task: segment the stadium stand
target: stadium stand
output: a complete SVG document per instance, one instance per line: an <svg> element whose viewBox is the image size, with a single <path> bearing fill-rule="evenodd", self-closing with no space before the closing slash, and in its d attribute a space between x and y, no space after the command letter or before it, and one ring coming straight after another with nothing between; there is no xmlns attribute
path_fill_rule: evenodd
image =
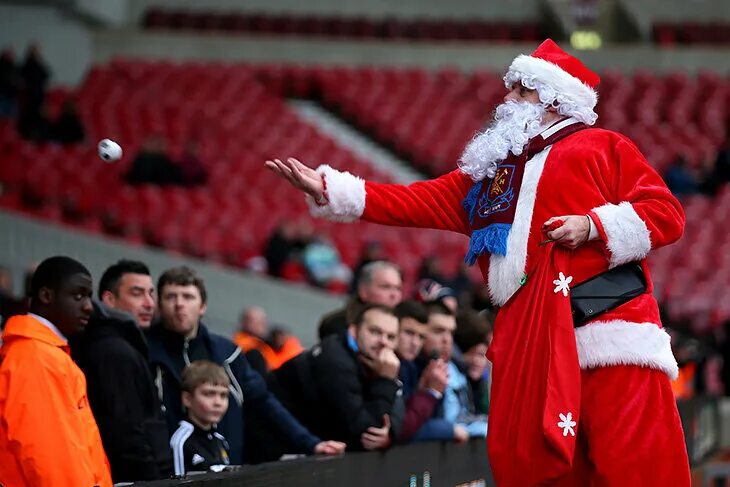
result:
<svg viewBox="0 0 730 487"><path fill-rule="evenodd" d="M325 17L359 17L371 19L393 18L402 19L414 18L443 19L483 19L518 21L537 21L540 17L540 0L510 0L506 2L475 2L471 0L453 0L447 3L437 0L403 0L399 2L392 2L377 0L362 1L354 0L313 0L305 3L294 0L281 0L274 2L263 0L250 0L243 2L236 0L210 0L202 2L198 0L130 0L131 18L137 21L141 20L147 12L152 10L198 12L202 13L276 15Z"/></svg>
<svg viewBox="0 0 730 487"><path fill-rule="evenodd" d="M93 70L76 94L79 109L92 140L109 133L125 147L127 156L119 165L83 164L96 158L94 147L34 145L21 140L10 125L4 125L0 135L9 155L1 176L8 189L3 196L2 205L11 208L20 208L53 221L65 221L91 231L101 231L139 243L144 243L241 267L249 257L260 255L263 243L280 219L308 218L303 200L277 184L273 177L259 168L263 159L294 154L305 160L321 160L369 178L388 181L388 176L378 172L298 118L285 104L281 90L306 96L314 81L310 71L276 66L256 68L244 65L172 64L135 61L120 61ZM190 189L147 187L133 188L123 184L123 174L145 135L154 132L165 136L171 155L180 154L186 136L200 139L201 160L209 167L210 180L206 188ZM459 236L437 234L437 238L403 240L401 231L368 225L340 226L313 219L314 229L332 235L346 264L354 265L363 242L377 237L411 277L414 273L422 255L434 252L461 256L464 242ZM58 92L51 100L51 112L66 95Z"/></svg>
<svg viewBox="0 0 730 487"><path fill-rule="evenodd" d="M692 22L670 23L661 22L653 25L653 38L656 43L663 47L670 47L679 44L709 44L713 45L722 44L730 44L730 24L722 22L705 23L705 24Z"/></svg>
<svg viewBox="0 0 730 487"><path fill-rule="evenodd" d="M75 95L92 140L111 135L126 148L125 160L115 165L83 164L96 156L89 146L34 145L21 140L7 123L0 130L0 138L9 158L0 171L0 179L9 188L0 201L5 208L16 208L53 220L198 257L242 267L248 259L261 253L262 246L279 219L308 217L304 203L258 167L265 158L295 155L306 161L322 161L365 177L387 182L391 179L298 117L286 104L286 97L313 98L432 176L452 170L461 150L503 95L503 85L498 74L486 71L467 73L446 69L432 72L420 69L344 68L205 63L171 63L119 60L93 70L76 93L56 92L50 99L51 111L57 111L65 96ZM694 78L677 72L663 76L641 71L631 76L607 71L601 84L600 125L623 132L634 139L657 171L662 172L676 155L683 154L695 169L713 156L724 139L724 118L730 99L730 81L716 74L703 73ZM465 242L458 236L435 232L431 238L402 238L403 230L383 229L365 223L344 226L312 219L316 230L331 235L346 264L354 265L362 244L377 237L410 278L415 275L420 255L441 254L449 270L457 265ZM201 158L211 174L208 186L192 189L145 187L134 188L123 184L123 174L146 133L164 134L171 154L179 155L187 137L200 139ZM714 302L711 322L718 323L730 316L721 301L698 285L714 260L707 252L688 262L681 260L685 246L728 240L718 225L718 235L692 231L697 219L689 218L688 238L657 253L654 269L659 298L670 299L691 290L690 298L676 302L677 313L686 314ZM730 198L723 191L714 204L702 195L686 201L689 217L708 206L719 223L730 207ZM729 283L725 266L712 279Z"/></svg>
<svg viewBox="0 0 730 487"><path fill-rule="evenodd" d="M652 40L660 46L666 48L670 48L677 45L727 45L730 41L730 13L725 2L710 0L696 0L692 2L677 1L671 0L665 2L656 0L650 0L638 2L626 0L620 2L621 6L643 34L643 38Z"/></svg>
<svg viewBox="0 0 730 487"><path fill-rule="evenodd" d="M232 34L251 33L271 35L281 35L362 38L394 40L464 40L509 42L522 41L526 42L535 41L540 37L540 30L537 24L531 22L517 23L506 21L478 21L417 19L409 20L393 18L381 20L358 17L332 17L226 13L178 10L151 9L144 15L143 26L153 29L190 30L227 32Z"/></svg>

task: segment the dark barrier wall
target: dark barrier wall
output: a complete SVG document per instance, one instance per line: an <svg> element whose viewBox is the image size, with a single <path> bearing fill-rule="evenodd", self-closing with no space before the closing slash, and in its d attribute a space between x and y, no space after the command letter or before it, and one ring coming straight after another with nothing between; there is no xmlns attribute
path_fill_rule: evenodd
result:
<svg viewBox="0 0 730 487"><path fill-rule="evenodd" d="M441 443L418 443L407 446L393 448L386 452L362 453L352 453L336 458L320 458L312 457L247 467L235 472L190 476L188 480L177 480L135 483L134 486L155 487L242 487L296 486L301 487L456 487L490 487L494 486L488 464L485 440L473 440L465 444Z"/></svg>
<svg viewBox="0 0 730 487"><path fill-rule="evenodd" d="M485 440L473 440L466 444L442 443L419 443L393 448L386 452L362 453L349 453L339 458L323 458L311 457L247 467L231 472L193 476L188 479L135 483L134 486L155 487L266 487L273 486L328 487L494 487L488 463ZM695 467L720 447L721 420L718 400L714 398L698 398L679 402L678 406L684 430L691 465Z"/></svg>
<svg viewBox="0 0 730 487"><path fill-rule="evenodd" d="M694 467L719 449L721 440L720 436L722 431L719 399L710 397L703 397L677 402L684 432L690 464Z"/></svg>

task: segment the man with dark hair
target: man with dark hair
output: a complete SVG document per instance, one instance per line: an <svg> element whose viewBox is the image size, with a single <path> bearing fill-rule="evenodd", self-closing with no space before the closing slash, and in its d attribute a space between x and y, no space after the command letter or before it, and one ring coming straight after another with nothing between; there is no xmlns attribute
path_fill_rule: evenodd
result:
<svg viewBox="0 0 730 487"><path fill-rule="evenodd" d="M102 276L99 284L98 297L108 307L128 312L134 317L139 327L146 329L151 325L155 309L155 289L148 267L142 262L123 259L108 268Z"/></svg>
<svg viewBox="0 0 730 487"><path fill-rule="evenodd" d="M307 431L279 402L268 390L262 377L252 369L238 347L226 338L210 332L201 321L207 309L207 293L204 281L191 269L185 266L166 270L159 278L157 290L159 299L160 323L149 329L150 362L157 376L156 384L166 409L169 432L175 431L179 421L183 419L180 384L182 372L185 366L196 360L208 360L224 367L231 381L230 392L231 399L228 411L218 425L218 431L230 442L231 464L243 464L245 414L243 410L243 401L282 438L286 439L298 452L324 454L338 454L344 451L344 444L321 440Z"/></svg>
<svg viewBox="0 0 730 487"><path fill-rule="evenodd" d="M38 266L31 282L30 314L11 317L3 332L3 345L0 349L0 484L10 486L111 486L112 482L100 436L86 396L86 382L83 374L69 356L66 339L85 329L92 311L92 280L89 271L80 263L68 257L59 256L47 259Z"/></svg>
<svg viewBox="0 0 730 487"><path fill-rule="evenodd" d="M148 328L154 305L154 289L148 268L141 262L121 260L105 271L100 282L98 294L102 302L94 302L94 309L87 329L70 340L72 356L86 376L89 401L96 418L115 482L163 479L168 477L172 470L172 458L167 444L169 438L167 427L148 364L148 346L140 328Z"/></svg>
<svg viewBox="0 0 730 487"><path fill-rule="evenodd" d="M435 360L441 360L446 364L448 381L442 397L434 410L433 416L425 422L419 431L415 434L414 439L418 441L435 440L446 440L465 441L470 437L485 437L487 428L486 421L482 417L475 421L471 416L467 416L469 400L469 391L466 377L454 360L454 341L453 337L456 327L456 320L452 311L440 300L427 304L428 316L428 329L421 354L417 360L419 367L424 370Z"/></svg>
<svg viewBox="0 0 730 487"><path fill-rule="evenodd" d="M400 303L394 310L399 320L399 334L396 352L401 361L400 378L403 384L404 398L408 398L416 391L422 370L417 367L415 360L421 353L428 331L428 308L423 304L414 300L407 300Z"/></svg>
<svg viewBox="0 0 730 487"><path fill-rule="evenodd" d="M431 418L438 403L442 397L448 381L448 370L446 362L440 357L428 361L424 368L420 369L415 360L420 354L428 332L428 310L423 304L416 301L408 300L400 303L395 310L398 317L400 327L397 351L401 364L399 377L403 385L403 394L406 406L402 429L398 438L399 442L408 442L430 417Z"/></svg>
<svg viewBox="0 0 730 487"><path fill-rule="evenodd" d="M398 320L391 308L373 304L362 306L347 330L327 337L317 346L287 362L270 375L272 389L300 421L317 434L333 438L345 442L350 450L370 450L390 446L392 438L397 438L400 428L402 412L395 406L401 394L398 373L400 364L395 352L398 333Z"/></svg>
<svg viewBox="0 0 730 487"><path fill-rule="evenodd" d="M352 315L348 315L348 308L365 304L377 304L393 308L402 300L402 277L400 269L393 262L383 261L375 261L367 264L361 269L359 279L357 283L357 293L345 307L331 312L322 317L319 327L319 337L322 341L326 336L346 330L352 320Z"/></svg>

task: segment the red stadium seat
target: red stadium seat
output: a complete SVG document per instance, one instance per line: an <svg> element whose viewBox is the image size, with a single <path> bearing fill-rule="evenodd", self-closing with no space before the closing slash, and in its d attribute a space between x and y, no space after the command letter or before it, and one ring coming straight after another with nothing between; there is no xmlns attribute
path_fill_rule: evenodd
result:
<svg viewBox="0 0 730 487"><path fill-rule="evenodd" d="M149 28L216 30L234 32L250 32L360 38L370 38L377 37L391 39L455 40L460 39L533 42L540 38L539 26L530 22L494 22L453 20L447 18L410 20L394 18L375 20L367 18L334 16L324 17L314 17L307 15L274 15L230 13L226 12L197 10L193 11L150 8L143 17L142 26Z"/></svg>
<svg viewBox="0 0 730 487"><path fill-rule="evenodd" d="M121 142L126 157L114 165L100 162L90 144L64 148L47 144L38 146L22 141L11 124L0 124L0 147L7 155L0 166L0 206L57 222L72 223L88 231L103 231L136 244L145 243L241 267L260 252L274 226L282 219L309 221L306 205L300 195L261 168L267 158L296 155L313 164L324 162L373 180L388 182L390 178L300 118L285 102L285 95L310 96L336 111L363 132L407 158L423 171L436 176L452 170L465 143L487 120L492 109L505 95L500 74L488 72L463 73L450 68L434 72L416 68L324 68L272 64L263 66L192 63L177 64L119 59L92 69L75 94L91 140L108 136ZM655 168L661 172L677 153L686 153L695 167L713 155L725 137L723 120L728 116L728 103L708 103L707 94L730 101L730 79L706 72L693 77L675 73L662 76L642 71L631 78L617 72L605 72L601 86L600 123L631 136ZM702 196L683 200L688 223L685 239L655 255L656 283L659 296L680 297L711 276L714 282L730 281L730 249L724 229L730 214L730 190L724 189L714 201ZM442 255L446 269L458 266L465 249L464 238L441 233L413 236L405 231L366 224L338 225L317 221L316 231L333 239L346 263L355 264L364 241L380 240L409 277L414 275L423 255ZM209 170L209 182L202 188L127 187L121 179L150 130L160 131L176 155L190 136L199 140L201 161ZM305 283L307 274L295 262L286 269L289 279ZM709 305L695 295L685 307L693 309ZM695 223L708 219L714 223L710 232ZM429 35L445 35L434 24ZM370 29L360 25L358 32L371 36ZM52 98L60 101L69 93L58 92ZM381 24L382 33L396 24ZM151 12L148 23L158 25ZM276 24L290 30L290 23Z"/></svg>

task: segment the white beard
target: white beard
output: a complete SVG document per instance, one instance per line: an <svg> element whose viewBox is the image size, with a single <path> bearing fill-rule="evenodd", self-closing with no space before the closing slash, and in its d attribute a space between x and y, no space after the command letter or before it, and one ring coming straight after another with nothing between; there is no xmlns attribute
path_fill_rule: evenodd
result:
<svg viewBox="0 0 730 487"><path fill-rule="evenodd" d="M518 157L530 139L541 132L541 123L546 110L542 104L508 101L498 106L495 111L494 119L487 129L477 134L467 145L458 162L459 169L475 181L480 181L486 177L493 178L495 174L498 163L506 159L510 151Z"/></svg>

